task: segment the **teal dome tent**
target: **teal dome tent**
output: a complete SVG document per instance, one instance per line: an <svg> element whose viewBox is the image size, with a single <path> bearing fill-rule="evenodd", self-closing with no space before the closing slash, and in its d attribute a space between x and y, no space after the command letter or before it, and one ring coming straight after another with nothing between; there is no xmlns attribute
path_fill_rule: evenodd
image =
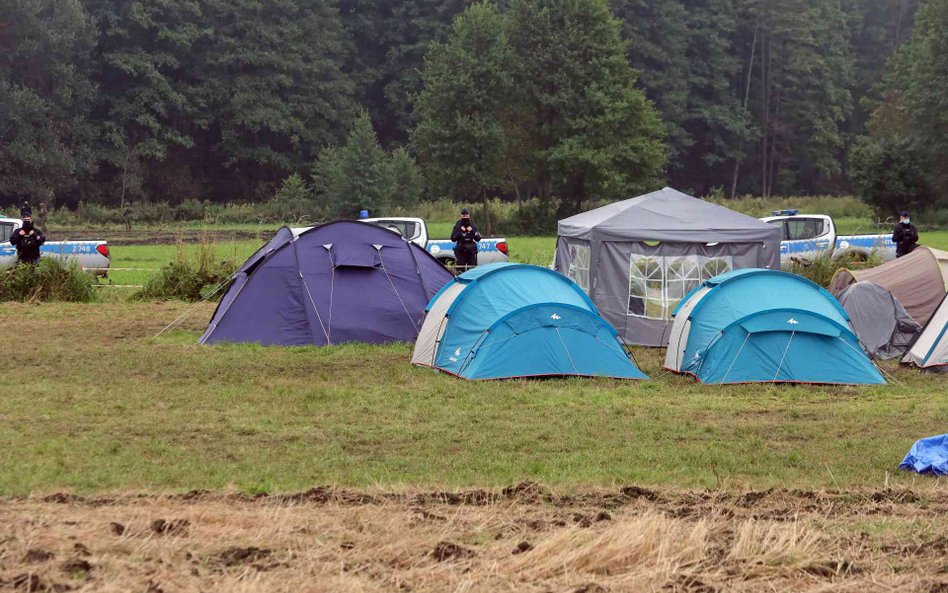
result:
<svg viewBox="0 0 948 593"><path fill-rule="evenodd" d="M848 315L832 295L814 283L800 276L778 271L761 269L746 269L725 273L706 281L687 295L676 308L665 364L665 369L693 376L701 382L714 384L731 383L779 382L844 384L884 384L885 380L869 358L853 332Z"/></svg>
<svg viewBox="0 0 948 593"><path fill-rule="evenodd" d="M472 380L523 377L578 376L600 376L630 379L648 378L630 360L615 330L600 317L595 307L583 291L569 279L548 269L529 265L501 263L478 267L460 276L443 288L428 304L426 317L418 338L412 358L413 364L432 367L463 378Z"/></svg>

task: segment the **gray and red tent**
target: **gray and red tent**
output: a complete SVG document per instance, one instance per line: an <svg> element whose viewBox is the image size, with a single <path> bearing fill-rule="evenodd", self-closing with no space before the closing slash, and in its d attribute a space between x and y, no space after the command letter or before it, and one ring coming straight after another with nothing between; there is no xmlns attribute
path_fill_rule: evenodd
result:
<svg viewBox="0 0 948 593"><path fill-rule="evenodd" d="M250 257L235 273L232 285L222 299L199 343L248 342L269 345L323 345L350 342L382 343L415 340L422 323L427 302L452 278L451 273L423 249L394 232L374 225L353 221L339 221L305 229L281 228L270 241Z"/></svg>

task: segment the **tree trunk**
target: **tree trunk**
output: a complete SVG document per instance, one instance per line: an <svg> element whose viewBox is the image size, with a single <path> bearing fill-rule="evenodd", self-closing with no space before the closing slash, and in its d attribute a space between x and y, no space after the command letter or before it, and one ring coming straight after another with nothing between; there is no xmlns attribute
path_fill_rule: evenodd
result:
<svg viewBox="0 0 948 593"><path fill-rule="evenodd" d="M131 151L131 147L127 147L126 149L122 175L122 181L120 201L120 207L124 212L128 173L128 169Z"/></svg>
<svg viewBox="0 0 948 593"><path fill-rule="evenodd" d="M518 214L522 214L523 208L523 202L521 192L519 187L519 183L512 179L511 178L511 183L515 191L515 196L518 209Z"/></svg>
<svg viewBox="0 0 948 593"><path fill-rule="evenodd" d="M779 162L778 139L775 132L774 136L771 140L770 145L770 152L768 168L768 178L767 197L773 196L775 181L779 172ZM780 97L778 96L774 110L773 119L776 129L780 129Z"/></svg>
<svg viewBox="0 0 948 593"><path fill-rule="evenodd" d="M771 126L770 110L772 87L771 75L772 53L772 45L770 36L765 33L762 40L761 78L762 128L761 153L761 188L763 197L769 197L768 189L769 185L769 161Z"/></svg>
<svg viewBox="0 0 948 593"><path fill-rule="evenodd" d="M752 80L752 72L756 50L757 41L759 29L759 25L755 26L747 72L743 105L744 112L746 113L748 109L750 91ZM739 172L742 159L741 155L743 150L743 136L739 143L738 154L736 158L732 180L730 196L732 199L736 197L736 190L738 182Z"/></svg>

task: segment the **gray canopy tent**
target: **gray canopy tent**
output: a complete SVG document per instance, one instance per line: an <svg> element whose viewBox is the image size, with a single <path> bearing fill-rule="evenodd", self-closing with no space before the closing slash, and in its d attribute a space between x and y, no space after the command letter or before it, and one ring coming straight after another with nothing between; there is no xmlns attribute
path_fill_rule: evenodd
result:
<svg viewBox="0 0 948 593"><path fill-rule="evenodd" d="M559 221L555 269L573 280L588 293L604 318L612 324L627 343L650 346L666 346L674 309L687 293L705 280L733 269L750 268L779 269L781 229L776 226L666 187L648 194L612 204Z"/></svg>

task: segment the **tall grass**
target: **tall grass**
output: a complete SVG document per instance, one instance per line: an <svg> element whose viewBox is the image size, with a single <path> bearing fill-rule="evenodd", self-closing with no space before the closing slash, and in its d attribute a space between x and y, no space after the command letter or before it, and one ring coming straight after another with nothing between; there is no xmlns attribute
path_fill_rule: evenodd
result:
<svg viewBox="0 0 948 593"><path fill-rule="evenodd" d="M76 263L65 263L60 260L51 258L41 258L37 265L18 265L6 270L0 271L0 301L16 301L25 302L48 301L89 302L97 300L94 277L84 272Z"/></svg>
<svg viewBox="0 0 948 593"><path fill-rule="evenodd" d="M873 218L873 212L871 207L857 197L851 196L797 196L764 198L755 196L743 196L733 199L729 199L717 196L711 196L707 200L754 217L761 217L770 216L773 210L792 209L798 209L801 214L826 214L836 218L856 218L869 219Z"/></svg>
<svg viewBox="0 0 948 593"><path fill-rule="evenodd" d="M177 243L175 259L161 268L158 273L151 277L139 291L130 296L131 300L173 300L196 301L220 297L224 290L224 286L238 266L236 259L219 260L215 253L215 246L206 236L200 243L195 257L188 257L184 243Z"/></svg>
<svg viewBox="0 0 948 593"><path fill-rule="evenodd" d="M792 259L790 263L783 266L783 270L805 277L822 286L828 288L835 273L841 268L854 269L863 269L878 266L884 261L880 253L872 252L868 258L856 253L849 253L835 258L831 255L824 254L810 260Z"/></svg>

